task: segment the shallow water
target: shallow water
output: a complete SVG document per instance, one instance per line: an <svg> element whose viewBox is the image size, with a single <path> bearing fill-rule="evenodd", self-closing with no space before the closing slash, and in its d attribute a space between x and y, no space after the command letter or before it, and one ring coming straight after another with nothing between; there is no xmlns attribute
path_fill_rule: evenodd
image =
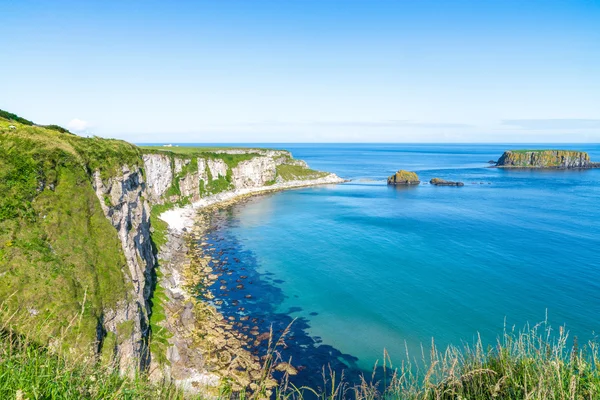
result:
<svg viewBox="0 0 600 400"><path fill-rule="evenodd" d="M563 325L581 340L591 339L600 328L600 206L600 170L566 171L503 170L488 167L487 160L498 158L505 149L524 147L505 145L288 145L272 145L291 150L296 158L305 159L313 168L330 171L354 181L345 184L292 190L253 198L215 215L211 242L228 262L233 274L226 275L229 288L244 274L244 288L228 291L221 311L231 315L249 314L263 332L272 324L276 333L297 317L284 357L292 356L292 364L304 367L297 378L299 382L317 381L321 364L370 370L386 348L393 360L401 360L408 348L410 354L420 358L421 344L429 346L433 337L438 346L473 341L478 333L488 343L501 334L504 325L521 327L547 318L556 327ZM438 187L427 185L405 188L387 187L384 179L398 169L415 170L425 183L434 177L466 182L464 187ZM588 150L593 160L600 161L600 145L525 146Z"/></svg>

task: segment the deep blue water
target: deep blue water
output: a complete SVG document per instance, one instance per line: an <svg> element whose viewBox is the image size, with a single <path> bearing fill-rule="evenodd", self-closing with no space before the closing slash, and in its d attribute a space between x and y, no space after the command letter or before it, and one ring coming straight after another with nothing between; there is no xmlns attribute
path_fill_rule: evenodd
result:
<svg viewBox="0 0 600 400"><path fill-rule="evenodd" d="M216 215L211 240L230 262L231 280L244 281L244 290L229 292L222 307L225 314L249 314L262 331L272 324L278 331L293 318L297 318L285 355L293 357L292 364L306 366L305 377L316 372L316 365L341 360L346 365L369 370L387 348L393 361L403 359L407 347L412 355L420 358L420 345L429 346L433 337L439 347L451 344L472 343L478 333L485 342L492 342L502 333L504 325L520 327L546 319L558 329L561 324L581 340L592 339L600 328L600 169L575 171L507 170L488 168L487 160L497 159L505 149L526 147L582 149L600 162L600 145L553 145L541 146L505 145L288 145L272 145L288 149L315 169L325 170L353 180L345 184L292 190L253 198ZM406 188L387 187L385 178L399 169L415 170L425 183L434 177L466 182L464 187L436 187L429 184Z"/></svg>

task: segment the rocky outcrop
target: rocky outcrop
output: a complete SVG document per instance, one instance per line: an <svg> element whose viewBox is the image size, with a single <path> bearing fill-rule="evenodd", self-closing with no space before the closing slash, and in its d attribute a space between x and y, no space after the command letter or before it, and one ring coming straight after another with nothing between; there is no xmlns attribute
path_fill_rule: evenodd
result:
<svg viewBox="0 0 600 400"><path fill-rule="evenodd" d="M276 173L278 166L286 165L308 169L307 165L304 161L294 159L289 152L280 150L238 149L220 150L209 153L200 153L194 157L186 157L169 152L144 154L143 158L147 179L147 196L152 204L163 204L167 202L196 202L205 197L229 190L236 190L256 188L286 181Z"/></svg>
<svg viewBox="0 0 600 400"><path fill-rule="evenodd" d="M434 178L430 180L430 184L438 186L464 186L464 182L452 181L448 181L438 178Z"/></svg>
<svg viewBox="0 0 600 400"><path fill-rule="evenodd" d="M155 264L150 233L150 206L144 199L146 188L141 170L138 166L131 167L123 166L121 174L103 181L99 172L94 173L93 186L105 214L117 231L127 263L128 271L124 271L124 275L129 281L130 292L123 294L122 299L116 306L103 311L100 339L107 345L114 346L113 352L119 361L121 370L134 372L137 368L144 368L150 359L146 347L146 342L148 335L148 317L150 310L149 301L152 289L152 272ZM164 184L159 176L155 176L154 185ZM103 340L111 334L113 340Z"/></svg>
<svg viewBox="0 0 600 400"><path fill-rule="evenodd" d="M388 185L416 185L421 184L417 174L415 172L400 170L388 178L387 181Z"/></svg>
<svg viewBox="0 0 600 400"><path fill-rule="evenodd" d="M232 169L233 184L236 189L241 189L245 188L263 186L268 182L273 181L276 177L276 161L271 157L261 156L245 161L240 162L237 166Z"/></svg>
<svg viewBox="0 0 600 400"><path fill-rule="evenodd" d="M208 159L207 162L208 168L213 179L217 179L220 177L226 177L227 175L228 166L227 165L223 160L219 159Z"/></svg>
<svg viewBox="0 0 600 400"><path fill-rule="evenodd" d="M173 169L170 157L165 154L145 154L143 157L144 167L148 181L147 192L149 199L154 202L158 202L162 196L171 185L172 183Z"/></svg>
<svg viewBox="0 0 600 400"><path fill-rule="evenodd" d="M567 169L590 168L597 167L597 164L591 162L589 156L586 152L566 150L514 150L514 151L505 151L496 164L497 167L508 168L550 168Z"/></svg>

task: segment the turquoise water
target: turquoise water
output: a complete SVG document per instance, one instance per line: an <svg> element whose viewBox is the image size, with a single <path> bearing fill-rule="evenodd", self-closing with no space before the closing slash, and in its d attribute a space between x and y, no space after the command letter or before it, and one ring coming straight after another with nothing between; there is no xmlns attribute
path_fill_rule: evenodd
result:
<svg viewBox="0 0 600 400"><path fill-rule="evenodd" d="M290 149L296 157L306 160L313 168L331 171L353 181L345 184L292 190L254 198L215 215L212 242L225 258L232 259L233 278L246 275L244 290L229 292L222 307L225 314L249 314L263 330L272 325L278 330L297 317L285 356L292 356L292 364L304 367L299 379L312 379L323 363L369 371L386 348L393 360L401 360L407 350L419 358L422 344L427 348L434 337L437 345L472 343L478 334L489 343L502 333L504 325L520 327L547 319L556 327L563 325L581 340L593 338L600 327L600 170L566 171L503 170L488 167L487 160L498 158L505 149L524 147L505 145L291 145L272 146ZM466 182L464 187L438 187L427 185L405 188L388 187L384 179L398 169L416 170L423 182L435 177ZM588 150L593 160L600 160L600 145L527 146Z"/></svg>

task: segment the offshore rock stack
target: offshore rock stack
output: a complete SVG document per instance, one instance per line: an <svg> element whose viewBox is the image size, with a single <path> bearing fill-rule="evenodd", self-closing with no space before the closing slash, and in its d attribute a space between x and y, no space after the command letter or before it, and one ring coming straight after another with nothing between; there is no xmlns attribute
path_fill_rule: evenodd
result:
<svg viewBox="0 0 600 400"><path fill-rule="evenodd" d="M464 182L452 181L448 181L438 178L434 178L430 180L430 184L437 186L464 186Z"/></svg>
<svg viewBox="0 0 600 400"><path fill-rule="evenodd" d="M502 168L542 168L565 169L581 169L596 168L600 167L600 163L593 163L586 152L566 150L514 150L504 152L497 162L495 166Z"/></svg>
<svg viewBox="0 0 600 400"><path fill-rule="evenodd" d="M419 185L420 181L418 175L414 172L403 170L399 170L392 176L388 177L387 181L388 185Z"/></svg>

